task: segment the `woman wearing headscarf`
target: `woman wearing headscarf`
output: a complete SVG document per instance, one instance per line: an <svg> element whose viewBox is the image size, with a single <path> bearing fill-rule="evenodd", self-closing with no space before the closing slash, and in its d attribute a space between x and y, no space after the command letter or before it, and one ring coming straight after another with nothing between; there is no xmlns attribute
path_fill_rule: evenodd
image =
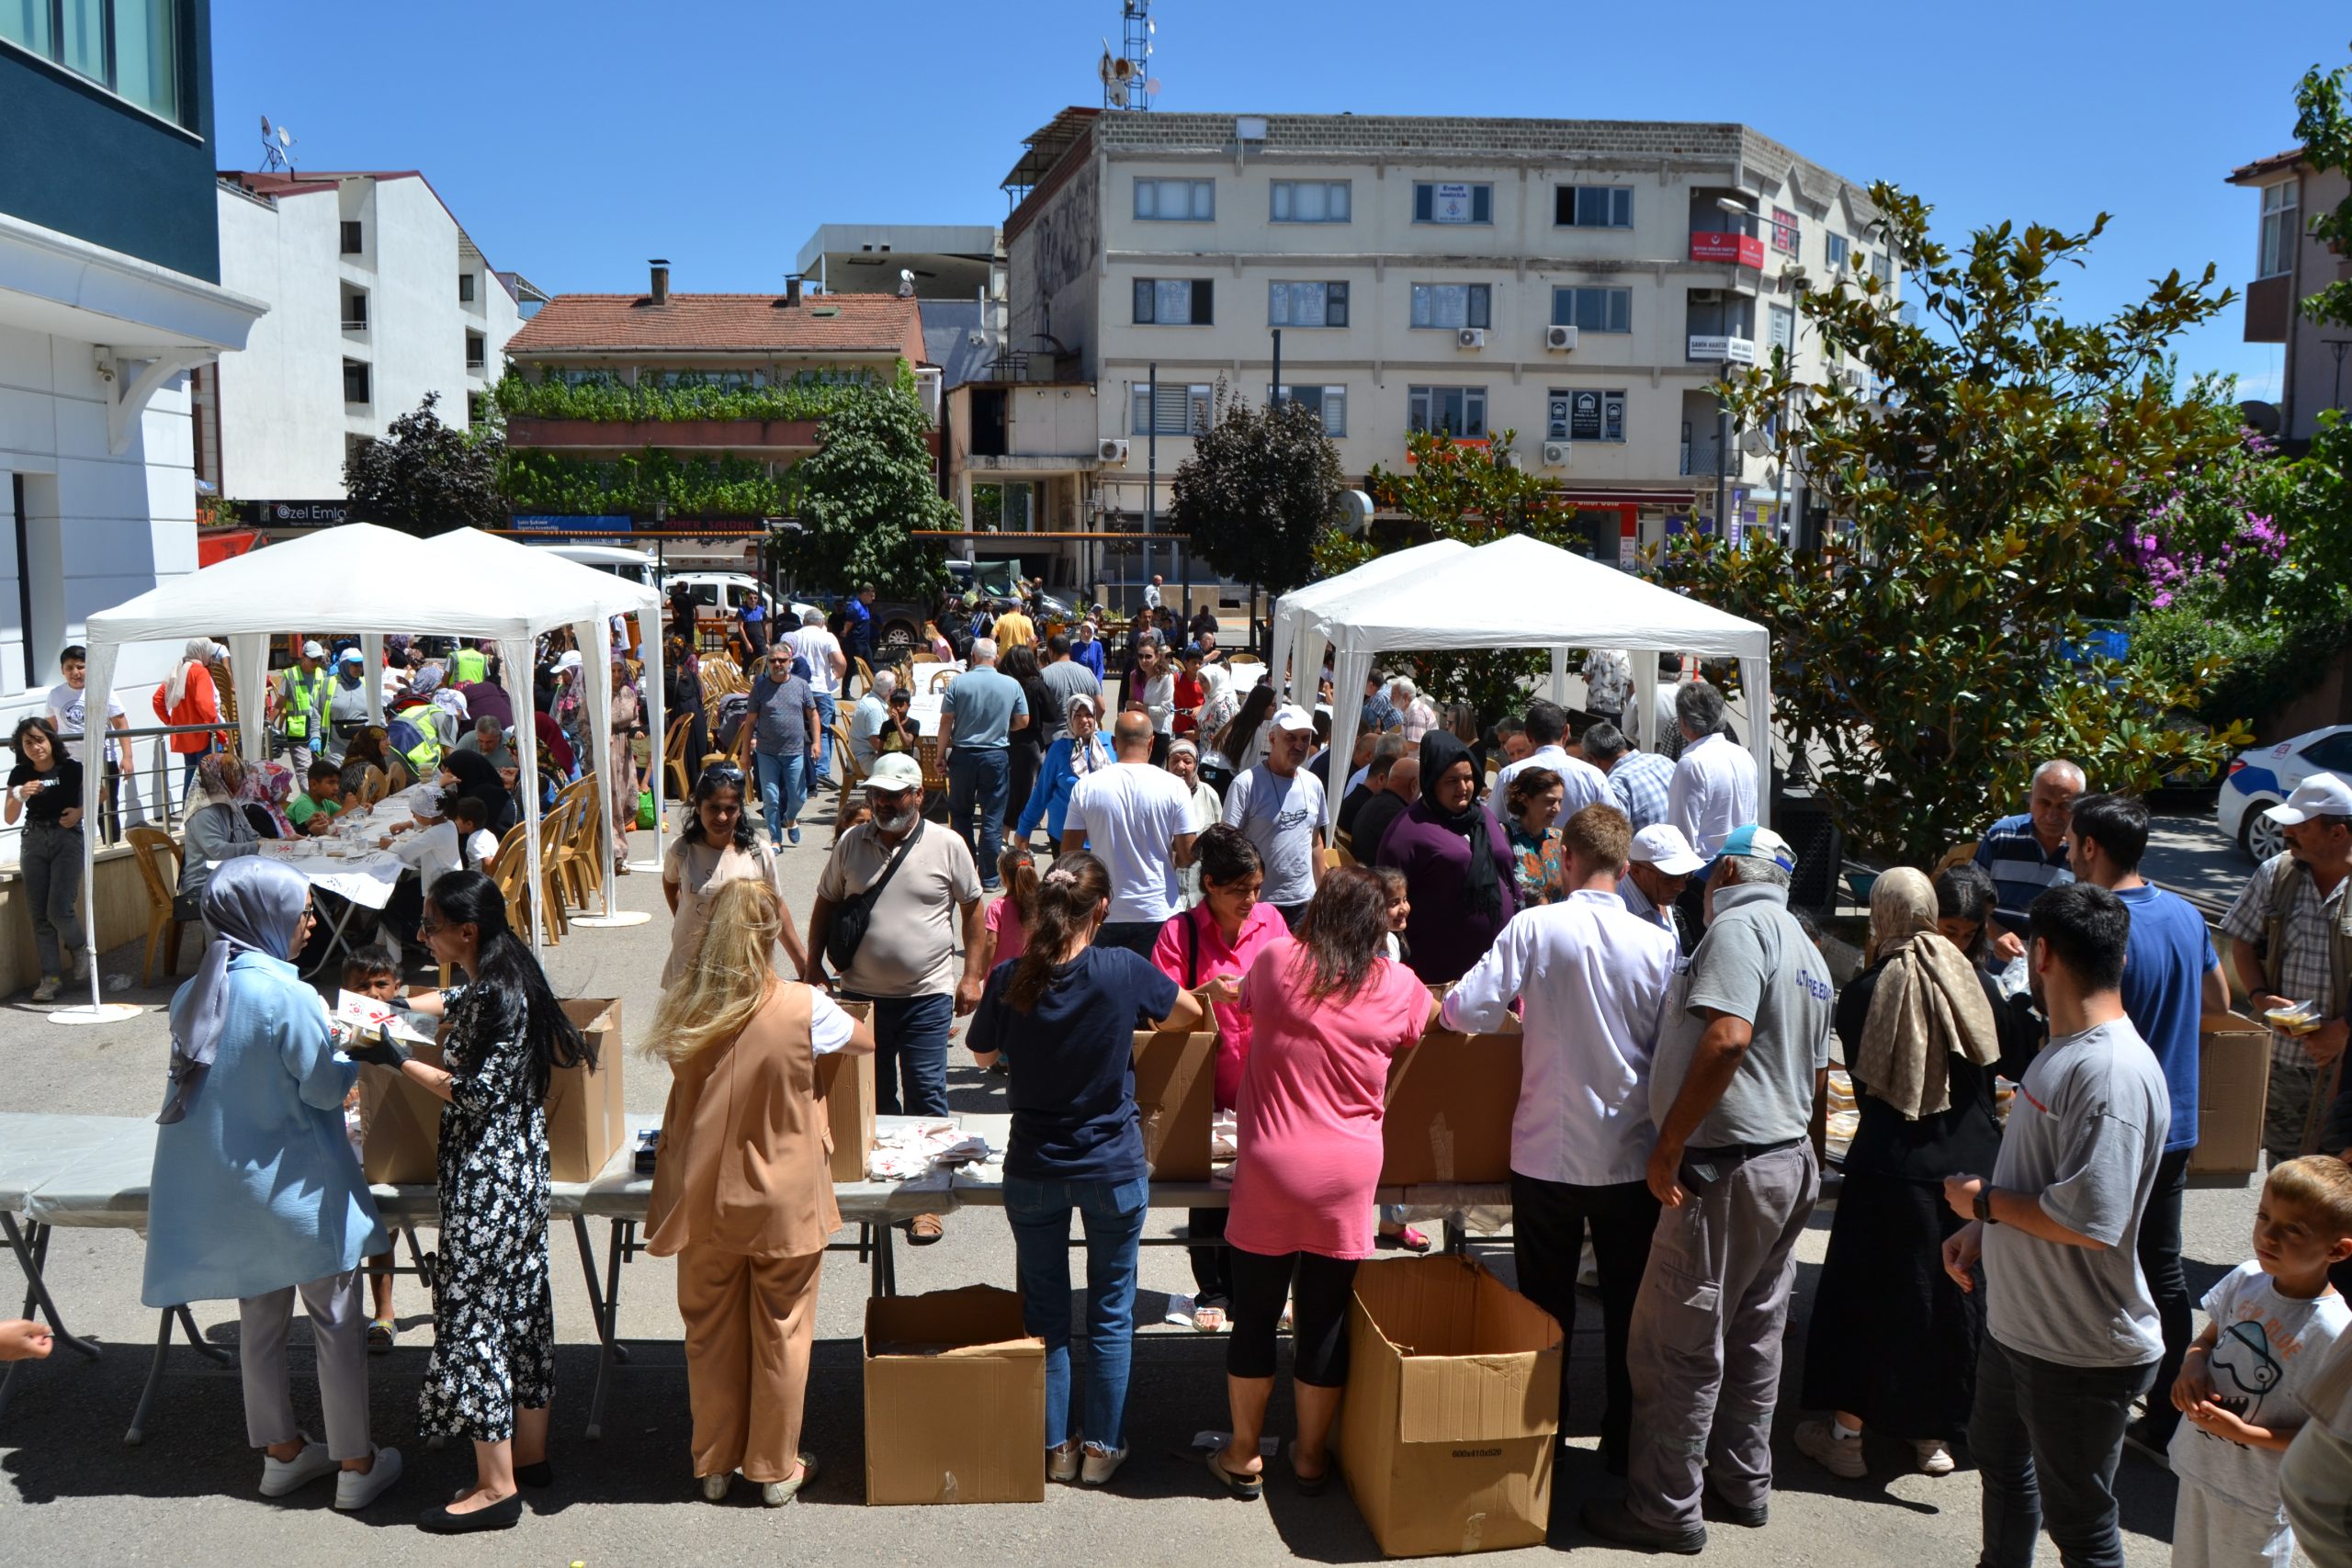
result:
<svg viewBox="0 0 2352 1568"><path fill-rule="evenodd" d="M1868 966L1839 994L1834 1021L1860 1110L1810 1325L1803 1403L1837 1412L1834 1419L1803 1421L1795 1431L1798 1447L1835 1473L1851 1478L1864 1474L1860 1432L1866 1425L1910 1445L1921 1472L1940 1476L1954 1468L1948 1442L1963 1429L1971 1409L1984 1298L1960 1290L1941 1268L1941 1245L1962 1224L1944 1202L1942 1182L1951 1174L1990 1168L2001 1142L1993 1077L2022 1077L2033 1048L1987 976L1939 931L1938 891L1917 869L1896 868L1881 874L1871 888Z"/></svg>
<svg viewBox="0 0 2352 1568"><path fill-rule="evenodd" d="M554 666L556 687L548 711L561 730L582 772L592 767L595 753L590 745L582 654L576 649L567 649L559 656Z"/></svg>
<svg viewBox="0 0 2352 1568"><path fill-rule="evenodd" d="M243 858L224 864L205 887L203 919L214 932L197 976L180 987L170 1007L171 1075L153 1155L142 1302L155 1309L230 1298L239 1303L241 1371L249 1443L266 1451L260 1491L275 1498L337 1471L335 1507L364 1508L401 1474L399 1451L377 1449L370 1438L361 1262L390 1247L346 1134L343 1105L359 1068L334 1055L326 1007L288 962L312 923L304 878L276 862ZM289 1398L285 1345L298 1291L311 1323L326 1441L312 1441L299 1429Z"/></svg>
<svg viewBox="0 0 2352 1568"><path fill-rule="evenodd" d="M237 760L223 751L199 757L196 781L183 830L183 866L174 916L183 921L200 919L204 891L218 864L255 852L260 838L245 813L240 797L244 773Z"/></svg>
<svg viewBox="0 0 2352 1568"><path fill-rule="evenodd" d="M1047 747L1038 763L1035 780L1017 820L1015 837L1025 842L1042 820L1052 842L1058 845L1070 796L1080 780L1114 763L1114 758L1100 734L1100 697L1086 693L1073 693L1065 700L1065 733Z"/></svg>
<svg viewBox="0 0 2352 1568"><path fill-rule="evenodd" d="M290 765L272 760L245 766L236 795L257 836L271 839L291 839L300 835L284 810L298 784Z"/></svg>
<svg viewBox="0 0 2352 1568"><path fill-rule="evenodd" d="M155 691L153 705L160 723L173 726L210 724L220 719L218 686L209 668L215 649L209 637L188 638L168 681ZM167 739L168 749L184 759L183 799L196 782L199 759L226 742L218 731L208 734L196 732L171 735Z"/></svg>
<svg viewBox="0 0 2352 1568"><path fill-rule="evenodd" d="M609 705L609 769L606 774L606 807L612 818L615 875L628 874L628 835L637 825L639 790L634 750L635 738L644 730L642 694L624 659L616 651L613 659Z"/></svg>
<svg viewBox="0 0 2352 1568"><path fill-rule="evenodd" d="M1204 746L1213 745L1215 739L1238 711L1239 703L1234 694L1231 671L1221 663L1203 663L1197 676L1203 694L1198 715L1197 735ZM1205 772L1207 758L1204 756L1204 767Z"/></svg>
<svg viewBox="0 0 2352 1568"><path fill-rule="evenodd" d="M1478 803L1476 764L1465 743L1446 729L1431 729L1419 739L1420 796L1383 833L1376 863L1396 867L1406 875L1411 906L1405 942L1410 966L1427 985L1436 986L1458 980L1487 950L1515 911L1514 861L1505 829Z"/></svg>
<svg viewBox="0 0 2352 1568"><path fill-rule="evenodd" d="M688 775L698 774L710 747L710 734L698 657L684 636L673 635L666 642L664 657L666 724L674 725L682 716L688 719L684 753Z"/></svg>
<svg viewBox="0 0 2352 1568"><path fill-rule="evenodd" d="M503 836L518 820L519 813L515 799L498 768L479 751L450 750L440 760L443 787L459 795L479 798L488 808L484 826L492 833Z"/></svg>

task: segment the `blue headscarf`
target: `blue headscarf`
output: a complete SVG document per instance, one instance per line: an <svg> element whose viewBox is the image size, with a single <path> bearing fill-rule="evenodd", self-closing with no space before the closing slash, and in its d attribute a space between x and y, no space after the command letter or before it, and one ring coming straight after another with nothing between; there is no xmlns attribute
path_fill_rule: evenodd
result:
<svg viewBox="0 0 2352 1568"><path fill-rule="evenodd" d="M238 952L255 951L281 960L288 960L308 897L308 883L297 871L277 861L241 855L224 862L211 874L202 899L202 918L216 934L207 948L198 974L188 984L182 1004L173 1010L170 1095L156 1121L164 1125L182 1121L216 1055L228 1008L228 972L231 960Z"/></svg>

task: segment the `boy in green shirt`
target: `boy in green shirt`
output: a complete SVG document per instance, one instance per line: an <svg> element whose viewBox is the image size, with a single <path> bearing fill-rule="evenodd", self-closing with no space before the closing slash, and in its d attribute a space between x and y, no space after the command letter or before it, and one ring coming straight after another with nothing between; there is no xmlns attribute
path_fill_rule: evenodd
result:
<svg viewBox="0 0 2352 1568"><path fill-rule="evenodd" d="M335 764L322 760L314 761L309 769L306 792L293 796L286 809L288 819L300 831L312 835L324 833L343 807L340 790L340 773Z"/></svg>

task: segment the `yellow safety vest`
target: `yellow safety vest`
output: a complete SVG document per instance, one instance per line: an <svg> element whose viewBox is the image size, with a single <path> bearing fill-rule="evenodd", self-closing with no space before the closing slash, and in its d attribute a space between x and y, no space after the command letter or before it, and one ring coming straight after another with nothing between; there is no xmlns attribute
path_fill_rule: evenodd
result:
<svg viewBox="0 0 2352 1568"><path fill-rule="evenodd" d="M486 657L480 649L460 648L452 654L450 661L454 681L461 684L480 683L486 679Z"/></svg>
<svg viewBox="0 0 2352 1568"><path fill-rule="evenodd" d="M313 719L322 710L321 699L328 682L328 672L322 664L319 670L306 673L299 664L285 671L280 716L282 733L289 739L300 740L309 739Z"/></svg>

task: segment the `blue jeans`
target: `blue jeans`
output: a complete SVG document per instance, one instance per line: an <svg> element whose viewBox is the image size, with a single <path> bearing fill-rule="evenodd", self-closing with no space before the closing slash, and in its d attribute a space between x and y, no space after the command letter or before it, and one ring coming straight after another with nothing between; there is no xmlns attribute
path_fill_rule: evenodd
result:
<svg viewBox="0 0 2352 1568"><path fill-rule="evenodd" d="M833 762L833 745L832 729L837 715L837 698L830 694L820 692L812 694L821 728L820 744L816 753L816 775L819 780L830 780Z"/></svg>
<svg viewBox="0 0 2352 1568"><path fill-rule="evenodd" d="M1983 1545L1978 1568L2030 1568L2039 1533L2046 1526L2066 1568L2120 1568L2124 1562L2112 1483L2133 1401L2152 1386L2157 1364L2086 1368L2055 1363L2009 1349L1988 1335L1982 1345L1968 1439L1982 1482Z"/></svg>
<svg viewBox="0 0 2352 1568"><path fill-rule="evenodd" d="M951 824L954 831L973 849L983 886L992 890L999 886L997 865L1001 844L1003 815L1010 790L1010 757L1006 748L980 749L958 746L951 753L949 771ZM979 818L976 840L974 816L977 807Z"/></svg>
<svg viewBox="0 0 2352 1568"><path fill-rule="evenodd" d="M1140 1178L1122 1183L1044 1181L1007 1175L1003 1187L1004 1204L1013 1233L1025 1328L1046 1344L1046 1442L1057 1448L1069 1438L1071 1305L1069 1237L1070 1212L1077 1210L1083 1227L1087 1255L1088 1373L1081 1431L1086 1439L1109 1451L1124 1446L1124 1412L1129 1378L1139 1243L1146 1217L1148 1181Z"/></svg>
<svg viewBox="0 0 2352 1568"><path fill-rule="evenodd" d="M786 824L795 824L807 795L806 762L804 754L775 756L755 750L753 754L762 808L772 841L782 842Z"/></svg>
<svg viewBox="0 0 2352 1568"><path fill-rule="evenodd" d="M844 990L844 998L871 1001L876 1045L876 1113L887 1115L944 1116L949 1113L945 1066L948 1037L953 1020L953 996L945 993L902 998L874 998Z"/></svg>

